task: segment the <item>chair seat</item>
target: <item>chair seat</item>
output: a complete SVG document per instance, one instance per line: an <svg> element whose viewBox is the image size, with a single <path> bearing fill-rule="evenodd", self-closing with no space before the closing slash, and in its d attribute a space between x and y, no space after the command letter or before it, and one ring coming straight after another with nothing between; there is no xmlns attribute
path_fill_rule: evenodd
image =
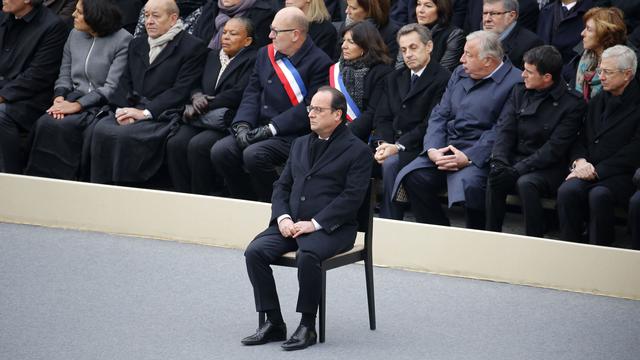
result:
<svg viewBox="0 0 640 360"><path fill-rule="evenodd" d="M324 261L328 261L345 256L365 250L364 249L364 245L360 244L356 244L351 250L338 254ZM295 260L296 256L296 252L295 251L291 251L286 253L281 256L284 258L286 258L291 260Z"/></svg>
<svg viewBox="0 0 640 360"><path fill-rule="evenodd" d="M364 244L356 244L351 250L338 254L334 256L323 261L323 266L329 264L333 266L327 266L327 270L347 263L354 262L352 258L355 256L359 257L364 253L365 249ZM296 267L296 252L292 251L284 254L274 263L277 265L292 267ZM339 260L347 259L348 257L348 262L343 262ZM365 257L362 255L362 259Z"/></svg>

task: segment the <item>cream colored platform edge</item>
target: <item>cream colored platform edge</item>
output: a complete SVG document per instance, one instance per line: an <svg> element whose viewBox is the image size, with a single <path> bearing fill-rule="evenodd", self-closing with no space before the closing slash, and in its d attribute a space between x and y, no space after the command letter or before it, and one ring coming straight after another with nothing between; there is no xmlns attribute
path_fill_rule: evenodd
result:
<svg viewBox="0 0 640 360"><path fill-rule="evenodd" d="M374 219L374 257L376 265L441 274L497 281L634 299L640 299L640 252L630 250L600 247L513 235ZM256 233L265 228L270 212L270 205L238 200L72 182L13 175L0 174L0 221L140 236L234 248L244 248Z"/></svg>

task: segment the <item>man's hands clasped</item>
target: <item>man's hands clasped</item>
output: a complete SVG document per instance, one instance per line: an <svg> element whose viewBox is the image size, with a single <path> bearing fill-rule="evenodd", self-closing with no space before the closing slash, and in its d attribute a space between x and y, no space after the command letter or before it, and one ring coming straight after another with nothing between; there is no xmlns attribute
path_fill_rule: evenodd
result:
<svg viewBox="0 0 640 360"><path fill-rule="evenodd" d="M315 227L312 221L299 221L295 223L289 218L283 218L278 224L279 229L282 236L286 238L296 238L299 236L307 233L311 233L315 231Z"/></svg>

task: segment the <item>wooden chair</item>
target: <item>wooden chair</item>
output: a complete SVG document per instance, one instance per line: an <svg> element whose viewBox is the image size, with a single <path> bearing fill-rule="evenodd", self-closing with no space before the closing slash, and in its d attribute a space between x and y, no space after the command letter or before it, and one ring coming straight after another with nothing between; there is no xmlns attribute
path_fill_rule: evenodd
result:
<svg viewBox="0 0 640 360"><path fill-rule="evenodd" d="M376 197L376 180L372 178L370 181L366 196L358 212L358 232L364 232L364 245L356 244L353 249L337 255L323 261L321 265L322 277L322 281L321 300L319 306L319 341L324 343L325 337L326 288L326 271L360 261L364 261L365 276L368 306L370 330L376 330L373 273L372 252L373 222L373 215ZM288 252L278 259L273 265L277 265L297 268L296 261L296 252ZM265 312L259 312L259 325L263 324L265 320Z"/></svg>

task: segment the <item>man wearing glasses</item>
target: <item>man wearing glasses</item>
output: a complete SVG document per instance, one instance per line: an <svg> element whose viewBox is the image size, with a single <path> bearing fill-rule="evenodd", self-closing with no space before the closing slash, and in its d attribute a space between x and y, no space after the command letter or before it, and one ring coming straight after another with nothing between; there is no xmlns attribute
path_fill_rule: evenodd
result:
<svg viewBox="0 0 640 360"><path fill-rule="evenodd" d="M600 67L596 69L601 79L603 90L589 102L587 113L580 135L571 153L571 172L558 190L557 205L562 240L583 242L583 223L588 222L588 241L593 244L609 245L614 239L614 206L626 206L635 189L632 183L632 177L636 168L640 167L640 105L640 85L635 77L637 66L637 59L634 51L625 46L617 45L605 50L602 55Z"/></svg>
<svg viewBox="0 0 640 360"><path fill-rule="evenodd" d="M504 51L511 61L514 66L523 69L523 56L525 52L532 48L543 45L543 41L533 32L524 28L518 23L519 5L517 0L484 0L482 16L482 21L483 29L498 34L500 40Z"/></svg>
<svg viewBox="0 0 640 360"><path fill-rule="evenodd" d="M353 248L357 227L356 215L367 191L372 163L372 155L367 145L360 140L345 126L347 106L344 95L338 90L325 85L314 95L308 108L308 122L312 132L306 136L300 137L293 143L290 155L280 179L273 185L272 212L269 227L255 238L245 251L247 269L254 291L256 311L266 313L267 321L258 328L255 334L242 339L243 345L258 345L286 339L286 327L281 312L275 284L270 265L284 253L296 251L298 270L299 291L296 311L302 314L300 324L289 340L282 344L283 350L300 350L316 343L315 318L321 295L321 272L320 265L323 260Z"/></svg>
<svg viewBox="0 0 640 360"><path fill-rule="evenodd" d="M271 198L273 182L278 178L276 167L282 165L287 159L292 140L309 132L306 109L311 97L321 85L326 84L328 69L332 63L328 56L308 38L308 20L299 8L289 7L280 10L274 18L269 36L273 43L258 50L255 66L241 103L231 126L233 134L217 142L211 150L211 161L224 178L232 197L268 202Z"/></svg>

